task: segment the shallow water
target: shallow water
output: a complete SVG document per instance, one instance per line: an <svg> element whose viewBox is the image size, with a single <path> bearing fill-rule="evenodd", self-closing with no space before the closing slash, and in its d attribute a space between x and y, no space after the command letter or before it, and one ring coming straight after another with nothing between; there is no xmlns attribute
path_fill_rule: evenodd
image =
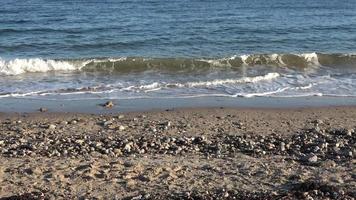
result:
<svg viewBox="0 0 356 200"><path fill-rule="evenodd" d="M280 97L313 96L356 96L356 4L347 0L283 1L272 0L267 2L260 0L238 2L225 0L221 1L113 1L50 1L32 0L23 2L4 0L0 10L0 98L11 97L41 99L100 99L104 98L117 99L197 97L206 96L249 97L261 96Z"/></svg>

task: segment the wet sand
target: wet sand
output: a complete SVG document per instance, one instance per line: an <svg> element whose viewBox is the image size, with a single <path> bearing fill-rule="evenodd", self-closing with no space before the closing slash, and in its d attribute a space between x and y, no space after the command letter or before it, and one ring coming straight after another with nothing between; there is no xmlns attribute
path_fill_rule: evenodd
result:
<svg viewBox="0 0 356 200"><path fill-rule="evenodd" d="M356 199L356 170L355 166L356 144L356 107L341 107L300 108L219 108L171 109L158 111L102 114L55 113L51 112L14 114L4 113L0 114L0 195L4 199L97 199L243 199Z"/></svg>

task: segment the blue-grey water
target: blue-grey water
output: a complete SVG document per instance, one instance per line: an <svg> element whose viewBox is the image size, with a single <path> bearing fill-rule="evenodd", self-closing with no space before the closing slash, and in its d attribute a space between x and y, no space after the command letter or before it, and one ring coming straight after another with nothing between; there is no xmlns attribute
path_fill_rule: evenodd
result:
<svg viewBox="0 0 356 200"><path fill-rule="evenodd" d="M73 99L108 98L117 99L140 98L164 98L210 96L247 97L261 96L282 97L311 96L356 96L356 3L352 0L260 0L238 1L227 0L215 1L183 0L176 1L156 0L147 1L131 0L59 0L30 0L24 1L2 0L0 8L0 97L36 98L49 99Z"/></svg>

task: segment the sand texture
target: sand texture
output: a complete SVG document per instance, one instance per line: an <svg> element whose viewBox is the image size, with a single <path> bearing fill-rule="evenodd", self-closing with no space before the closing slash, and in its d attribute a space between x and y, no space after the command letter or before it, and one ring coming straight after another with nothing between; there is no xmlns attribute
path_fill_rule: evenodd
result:
<svg viewBox="0 0 356 200"><path fill-rule="evenodd" d="M325 108L276 109L218 108L184 109L104 115L53 113L10 114L6 113L0 114L0 195L1 199L356 199L356 169L355 165L356 145L356 107L330 107Z"/></svg>

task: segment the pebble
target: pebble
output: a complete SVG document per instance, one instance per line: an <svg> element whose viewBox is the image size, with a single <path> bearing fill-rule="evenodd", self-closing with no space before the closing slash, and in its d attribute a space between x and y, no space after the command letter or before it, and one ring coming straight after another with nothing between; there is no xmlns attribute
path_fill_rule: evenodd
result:
<svg viewBox="0 0 356 200"><path fill-rule="evenodd" d="M286 143L282 142L280 144L280 149L282 152L285 151L285 144Z"/></svg>
<svg viewBox="0 0 356 200"><path fill-rule="evenodd" d="M315 163L319 160L318 159L317 155L311 154L307 156L306 157L307 162L311 163Z"/></svg>
<svg viewBox="0 0 356 200"><path fill-rule="evenodd" d="M130 151L131 153L131 149L132 143L131 141L130 143L128 143L124 146L124 150L129 153Z"/></svg>
<svg viewBox="0 0 356 200"><path fill-rule="evenodd" d="M323 124L324 123L321 119L317 119L312 122L315 124Z"/></svg>
<svg viewBox="0 0 356 200"><path fill-rule="evenodd" d="M320 147L319 146L315 146L313 150L313 152L317 153L320 149Z"/></svg>
<svg viewBox="0 0 356 200"><path fill-rule="evenodd" d="M348 130L347 131L347 135L349 136L353 136L351 135L355 132L354 129L350 129Z"/></svg>
<svg viewBox="0 0 356 200"><path fill-rule="evenodd" d="M314 131L319 133L320 131L321 133L321 130L319 126L315 126L317 127L314 127Z"/></svg>
<svg viewBox="0 0 356 200"><path fill-rule="evenodd" d="M46 108L42 107L38 110L41 112L47 112L49 110Z"/></svg>
<svg viewBox="0 0 356 200"><path fill-rule="evenodd" d="M111 101L108 101L104 104L102 105L107 108L112 108L114 105L115 104Z"/></svg>
<svg viewBox="0 0 356 200"><path fill-rule="evenodd" d="M106 154L106 156L122 156L156 153L163 154L194 154L201 153L209 157L214 156L227 156L237 153L241 153L252 156L277 155L300 157L300 161L310 163L322 162L326 160L333 160L337 162L351 160L355 153L353 146L355 139L346 134L346 129L339 130L331 129L325 129L324 133L309 132L310 130L303 131L291 136L284 136L276 134L266 135L256 135L252 134L240 135L229 134L219 135L211 135L207 138L201 133L194 135L194 131L187 136L164 134L163 130L167 127L172 127L172 122L168 121L149 121L142 123L143 119L137 117L135 122L131 120L127 126L116 124L120 121L106 120L103 115L98 121L107 125L111 124L116 130L125 131L129 126L151 132L147 134L122 136L122 134L116 134L111 129L105 129L101 127L95 133L89 131L89 133L79 129L73 134L66 135L60 134L54 134L50 131L44 131L39 127L52 130L56 129L62 131L53 124L48 125L40 123L36 124L30 124L27 128L23 127L28 123L24 123L15 126L4 122L1 128L5 132L8 130L16 130L13 128L33 129L35 134L24 134L20 133L15 136L8 136L0 139L1 153L4 156L22 156L31 155L54 156L86 156L91 153L100 154ZM183 129L187 128L187 123L178 124ZM78 120L72 119L69 124L76 124ZM57 122L60 124L66 124L62 122ZM82 118L81 121L86 122Z"/></svg>
<svg viewBox="0 0 356 200"><path fill-rule="evenodd" d="M352 151L348 151L348 156L351 157L353 156L353 152Z"/></svg>
<svg viewBox="0 0 356 200"><path fill-rule="evenodd" d="M115 150L114 148L114 153L117 155L122 155L122 151L120 149L116 148Z"/></svg>
<svg viewBox="0 0 356 200"><path fill-rule="evenodd" d="M103 124L103 126L108 126L112 124L112 122L110 121L104 121Z"/></svg>
<svg viewBox="0 0 356 200"><path fill-rule="evenodd" d="M75 141L76 143L81 145L82 144L86 141L79 139Z"/></svg>
<svg viewBox="0 0 356 200"><path fill-rule="evenodd" d="M50 124L49 126L48 124L48 129L52 130L56 129L56 126L54 124Z"/></svg>
<svg viewBox="0 0 356 200"><path fill-rule="evenodd" d="M125 126L121 125L119 127L119 131L124 131L126 129Z"/></svg>

